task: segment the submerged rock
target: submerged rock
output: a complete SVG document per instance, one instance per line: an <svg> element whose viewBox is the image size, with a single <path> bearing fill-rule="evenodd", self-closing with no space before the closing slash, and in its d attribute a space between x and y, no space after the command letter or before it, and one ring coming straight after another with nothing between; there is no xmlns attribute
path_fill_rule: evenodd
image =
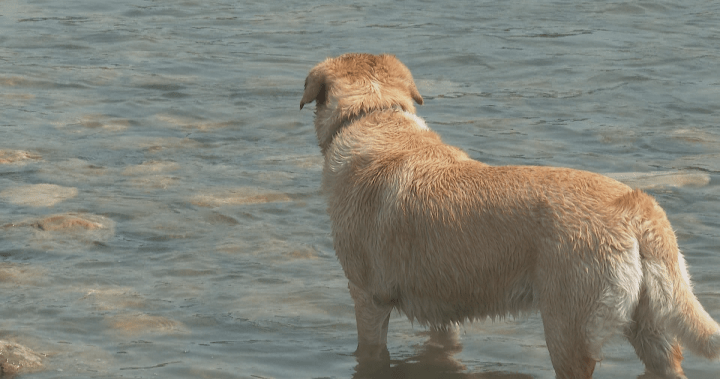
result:
<svg viewBox="0 0 720 379"><path fill-rule="evenodd" d="M95 215L85 215L69 213L70 214L61 214L48 216L37 221L31 225L45 231L55 231L69 229L82 229L91 230L105 228L108 227L102 223L105 219L104 217Z"/></svg>
<svg viewBox="0 0 720 379"><path fill-rule="evenodd" d="M43 367L41 356L26 347L13 342L2 340L0 340L0 376L12 376L17 374L37 371Z"/></svg>
<svg viewBox="0 0 720 379"><path fill-rule="evenodd" d="M9 233L28 241L33 245L49 252L55 248L67 249L67 243L87 244L88 243L101 244L114 237L115 225L113 220L104 216L87 213L80 213L71 212L60 214L55 214L17 221L0 225L0 231Z"/></svg>

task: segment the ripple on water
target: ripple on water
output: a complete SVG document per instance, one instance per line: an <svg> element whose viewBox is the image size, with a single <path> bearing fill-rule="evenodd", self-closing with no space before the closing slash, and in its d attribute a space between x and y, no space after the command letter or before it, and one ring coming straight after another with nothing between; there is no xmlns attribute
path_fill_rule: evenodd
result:
<svg viewBox="0 0 720 379"><path fill-rule="evenodd" d="M81 184L91 184L93 189L102 186L106 186L115 174L114 170L107 167L95 164L83 159L75 158L70 159L50 162L45 162L36 170L37 176L40 180L55 181L60 184L77 186L81 187Z"/></svg>
<svg viewBox="0 0 720 379"><path fill-rule="evenodd" d="M142 164L126 168L123 172L123 175L130 176L135 175L152 174L177 170L181 167L177 163L173 162L152 161L148 161L142 163Z"/></svg>
<svg viewBox="0 0 720 379"><path fill-rule="evenodd" d="M0 265L0 285L6 284L15 285L29 285L38 286L47 281L48 270L31 265L2 262Z"/></svg>
<svg viewBox="0 0 720 379"><path fill-rule="evenodd" d="M22 93L17 94L0 94L0 99L7 105L15 106L27 104L27 103L36 98L36 96L32 94Z"/></svg>
<svg viewBox="0 0 720 379"><path fill-rule="evenodd" d="M710 177L707 173L687 171L657 171L655 172L639 172L617 173L609 173L607 176L622 182L633 188L648 189L652 189L668 187L701 187L710 184Z"/></svg>
<svg viewBox="0 0 720 379"><path fill-rule="evenodd" d="M106 311L131 308L137 309L146 308L146 302L144 298L130 288L124 287L119 288L107 288L91 289L80 300L91 302L93 306L93 308L99 311Z"/></svg>
<svg viewBox="0 0 720 379"><path fill-rule="evenodd" d="M55 125L58 129L69 131L77 131L72 127L80 127L90 129L96 129L114 132L122 131L128 128L131 124L130 120L123 118L118 118L101 114L89 114L62 122L56 122Z"/></svg>
<svg viewBox="0 0 720 379"><path fill-rule="evenodd" d="M124 334L134 334L157 333L166 334L185 333L189 332L186 326L179 322L163 316L158 316L142 313L125 313L123 314L107 316L105 320L108 327Z"/></svg>
<svg viewBox="0 0 720 379"><path fill-rule="evenodd" d="M41 155L21 150L6 150L0 149L0 164L24 164L28 162L41 159Z"/></svg>
<svg viewBox="0 0 720 379"><path fill-rule="evenodd" d="M286 193L255 187L241 187L237 188L227 189L222 190L214 189L209 190L209 193L203 193L196 195L189 200L194 205L205 207L214 207L253 204L281 202L288 202L292 201L291 197Z"/></svg>
<svg viewBox="0 0 720 379"><path fill-rule="evenodd" d="M155 115L158 120L170 126L185 129L196 129L200 131L209 131L233 126L239 124L239 121L210 121L195 117L188 117L165 114Z"/></svg>
<svg viewBox="0 0 720 379"><path fill-rule="evenodd" d="M0 198L4 198L11 203L18 205L37 207L50 207L58 203L77 196L78 192L77 188L71 187L67 187L51 184L35 184L10 188L0 192Z"/></svg>
<svg viewBox="0 0 720 379"><path fill-rule="evenodd" d="M190 138L170 137L158 137L154 138L142 138L141 140L137 141L140 148L147 149L151 152L167 149L177 149L181 148L186 149L197 149L202 147L202 143Z"/></svg>
<svg viewBox="0 0 720 379"><path fill-rule="evenodd" d="M355 317L346 279L334 253L326 201L319 191L323 161L314 134L312 110L297 111L305 75L320 60L353 49L397 54L411 70L426 104L417 111L446 141L491 164L539 164L596 170L657 195L677 228L700 300L712 316L720 320L718 235L720 151L716 106L719 80L715 13L711 2L683 2L682 7L647 2L573 2L570 8L544 2L524 2L522 6L486 1L481 8L426 2L422 11L401 6L328 5L317 2L142 1L15 2L1 8L0 35L4 35L0 81L0 286L6 305L0 315L0 338L39 352L45 372L28 377L344 377L440 377L554 378L538 314L525 321L476 324L459 341L438 339L393 313L389 340L393 363L385 371L358 370L351 353L357 346ZM603 350L608 357L598 369L600 377L640 376L643 367L626 342ZM687 354L685 367L692 378L717 378L718 365ZM338 35L347 43L331 43Z"/></svg>
<svg viewBox="0 0 720 379"><path fill-rule="evenodd" d="M166 189L178 183L179 179L173 176L165 175L165 173L171 172L179 170L181 166L174 162L170 162L151 160L138 165L127 167L122 171L122 175L127 176L131 176L130 183L135 187L149 190Z"/></svg>
<svg viewBox="0 0 720 379"><path fill-rule="evenodd" d="M313 260L318 259L318 251L315 247L309 246L299 246L299 247L290 251L283 253L283 256L289 259L306 259Z"/></svg>
<svg viewBox="0 0 720 379"><path fill-rule="evenodd" d="M720 173L720 153L713 152L715 153L699 154L687 155L674 160L672 163L673 167L677 167L682 168L710 172L715 174Z"/></svg>
<svg viewBox="0 0 720 379"><path fill-rule="evenodd" d="M175 185L178 184L179 180L178 178L165 175L153 175L149 176L130 179L130 183L135 187L142 188L147 190L151 190L166 189Z"/></svg>

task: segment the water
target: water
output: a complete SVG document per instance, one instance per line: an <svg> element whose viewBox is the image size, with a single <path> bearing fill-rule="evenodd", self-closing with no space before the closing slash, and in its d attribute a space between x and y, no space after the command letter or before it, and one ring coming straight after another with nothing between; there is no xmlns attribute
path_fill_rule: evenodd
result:
<svg viewBox="0 0 720 379"><path fill-rule="evenodd" d="M720 6L716 1L652 2L573 1L541 2L373 2L337 3L274 1L9 1L0 2L0 339L25 346L42 357L43 368L27 370L24 378L96 377L251 378L327 377L506 378L554 378L538 315L525 320L478 323L462 327L459 341L441 341L397 314L391 320L389 342L393 363L390 371L357 366L352 354L356 341L353 309L345 280L333 252L324 200L319 193L321 161L312 126L312 110L297 111L308 69L326 57L352 51L394 53L411 69L426 103L417 111L446 141L464 148L475 158L491 164L531 164L573 167L608 174L653 194L666 210L690 265L698 297L715 320L720 320L720 63ZM596 378L636 377L644 371L628 343L620 339L607 345ZM718 378L720 365L687 353L684 367L689 378Z"/></svg>

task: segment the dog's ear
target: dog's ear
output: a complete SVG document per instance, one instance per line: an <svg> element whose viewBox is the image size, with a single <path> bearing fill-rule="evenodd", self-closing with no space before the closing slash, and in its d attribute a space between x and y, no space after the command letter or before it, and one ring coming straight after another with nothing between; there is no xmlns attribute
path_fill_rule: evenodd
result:
<svg viewBox="0 0 720 379"><path fill-rule="evenodd" d="M416 87L414 83L412 83L410 87L410 94L413 99L417 104L422 105L423 105L424 102L422 97Z"/></svg>
<svg viewBox="0 0 720 379"><path fill-rule="evenodd" d="M322 71L316 68L312 70L306 79L304 93L300 105L300 109L302 110L304 105L313 101L318 105L324 104L326 100L327 94L326 76Z"/></svg>

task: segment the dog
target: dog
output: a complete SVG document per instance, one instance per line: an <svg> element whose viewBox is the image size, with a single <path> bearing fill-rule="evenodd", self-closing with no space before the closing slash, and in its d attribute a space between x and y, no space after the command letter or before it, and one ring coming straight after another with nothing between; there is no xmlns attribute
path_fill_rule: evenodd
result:
<svg viewBox="0 0 720 379"><path fill-rule="evenodd" d="M461 149L445 144L414 111L424 103L408 68L394 56L351 53L320 62L308 73L300 106L316 101L314 128L324 159L322 189L327 198L335 252L347 278L355 309L358 337L357 359L389 359L386 345L389 316L395 308L417 323L439 330L463 322L540 311L549 355L558 378L591 378L603 343L618 332L623 332L650 373L667 378L683 378L681 343L692 351L711 360L720 357L720 326L710 317L694 295L685 261L665 212L650 195L602 175L573 169L531 166L491 166L472 159Z"/></svg>

